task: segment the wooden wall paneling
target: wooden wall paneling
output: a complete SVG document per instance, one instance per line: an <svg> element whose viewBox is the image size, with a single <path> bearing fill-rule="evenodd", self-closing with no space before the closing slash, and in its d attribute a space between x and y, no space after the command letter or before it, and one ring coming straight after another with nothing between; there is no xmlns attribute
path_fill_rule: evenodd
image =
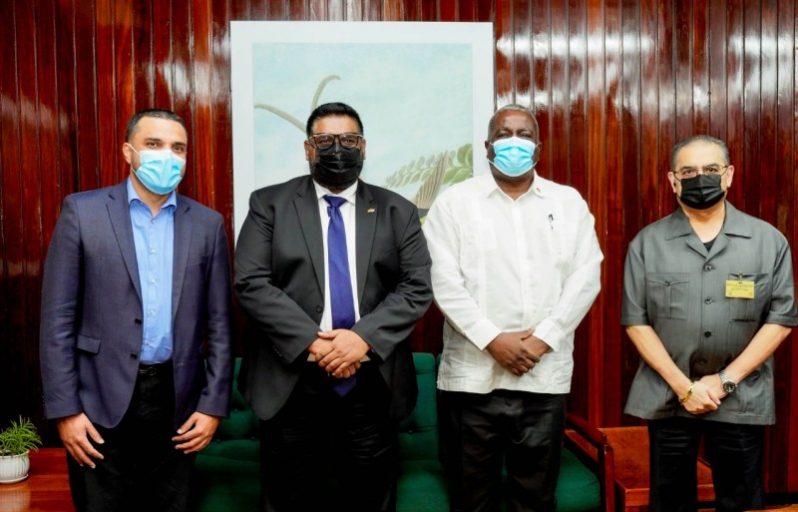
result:
<svg viewBox="0 0 798 512"><path fill-rule="evenodd" d="M182 115L186 112L175 111L175 96L173 92L173 87L177 74L175 63L173 59L173 40L179 33L171 20L174 15L176 8L184 16L188 14L189 9L183 6L184 2L173 0L162 4L157 9L152 2L145 2L149 9L137 10L134 14L136 18L136 25L134 29L134 38L137 44L134 50L136 68L141 68L142 81L146 83L145 90L152 91L151 95L142 97L137 90L136 111L148 108L168 108ZM167 24L161 23L156 24L156 19L162 20L164 16L171 21Z"/></svg>
<svg viewBox="0 0 798 512"><path fill-rule="evenodd" d="M20 342L27 339L29 333L23 310L19 305L24 297L26 283L24 247L19 243L24 233L21 173L17 171L21 166L22 156L21 137L19 122L23 115L32 115L21 96L18 72L19 60L17 44L4 44L0 50L0 63L5 71L0 78L0 135L2 139L2 183L0 187L4 215L0 215L3 231L4 262L3 266L4 320L2 327L7 336L0 340L0 353L5 360L17 362L0 373L0 383L4 385L4 389L13 389L13 383L23 380L24 345ZM18 19L25 14L23 5L4 3L0 7L0 13L6 21L7 33L12 34L15 42L19 39L20 25L26 25ZM3 401L10 410L26 408L19 394L3 393ZM13 216L4 212L14 212Z"/></svg>
<svg viewBox="0 0 798 512"><path fill-rule="evenodd" d="M747 212L756 215L760 214L759 200L760 189L756 176L760 160L760 112L762 79L761 72L761 41L760 37L761 23L761 14L758 2L743 2L744 9L743 28L743 113L745 128L743 142L743 157L741 173L734 177L740 181L735 184L746 191L739 206Z"/></svg>
<svg viewBox="0 0 798 512"><path fill-rule="evenodd" d="M587 145L585 149L587 161L586 173L587 177L586 199L595 218L595 225L599 240L606 253L607 213L607 179L604 169L608 157L606 137L607 123L606 105L605 100L607 93L605 78L605 51L606 45L605 8L602 2L587 2L587 32L586 36L587 56ZM590 363L587 369L588 394L587 401L588 420L596 424L604 424L602 392L595 384L602 381L604 374L603 365L594 363L604 360L603 353L606 312L604 301L599 299L594 305L590 314L590 333L601 333L590 339ZM606 289L611 280L604 271L601 279L602 289Z"/></svg>
<svg viewBox="0 0 798 512"><path fill-rule="evenodd" d="M554 147L557 143L553 137L552 82L552 44L551 39L555 32L551 17L549 0L536 0L529 2L516 2L514 8L514 46L516 75L515 80L515 102L532 108L539 126L542 145L541 161L536 165L536 171L548 179L554 179Z"/></svg>
<svg viewBox="0 0 798 512"><path fill-rule="evenodd" d="M744 204L742 199L745 181L744 177L745 169L744 152L745 148L744 133L745 120L744 115L744 67L743 0L730 0L726 13L727 51L725 76L727 97L726 96L727 124L725 140L729 148L731 163L741 171L734 177L736 182L729 192L730 201L742 208Z"/></svg>
<svg viewBox="0 0 798 512"><path fill-rule="evenodd" d="M549 149L549 176L557 182L574 184L571 180L572 173L569 163L570 143L569 138L570 124L568 116L570 91L569 76L569 45L568 4L567 0L552 0L548 6L548 20L544 20L551 26L546 43L548 47L549 75L547 90L549 98L548 102L549 120L548 136L545 142ZM534 66L538 67L538 52L534 51ZM537 19L537 15L533 10L532 16Z"/></svg>
<svg viewBox="0 0 798 512"><path fill-rule="evenodd" d="M780 417L789 419L788 428L790 439L787 454L787 459L789 462L788 489L793 490L798 489L798 456L798 420L795 413L798 409L798 393L794 392L798 387L798 361L798 351L790 346L789 371L780 378L791 381L788 408L789 413ZM786 160L792 168L792 180L793 194L790 198L790 203L794 211L798 206L795 194L798 189L798 138L798 116L795 115L794 104L792 109L786 114L786 118L792 117L792 133L790 137L792 148L791 154ZM793 13L786 22L792 26L793 33L786 42L787 51L793 48L791 60L793 77L792 84L788 86L788 94L795 103L795 93L794 88L798 82L798 52L794 51L798 44L798 27L793 21L798 15L798 6L793 6ZM787 233L793 247L793 269L797 268L795 242L798 238L798 223L795 212L790 227ZM795 333L790 341L794 344Z"/></svg>
<svg viewBox="0 0 798 512"><path fill-rule="evenodd" d="M685 2L677 0L673 3L674 36L673 41L675 63L674 68L675 90L676 142L693 133L693 112L692 55L693 25L692 21L693 9L693 2Z"/></svg>
<svg viewBox="0 0 798 512"><path fill-rule="evenodd" d="M193 148L192 155L194 159L193 174L195 181L195 197L204 204L214 206L212 179L217 170L214 160L214 150L216 135L214 116L214 91L212 90L211 69L213 63L212 48L212 36L211 3L204 0L193 0L192 11L191 39L193 50L190 82L193 86L191 95L192 105L191 109L193 129L189 136ZM201 166L208 169L200 170Z"/></svg>
<svg viewBox="0 0 798 512"><path fill-rule="evenodd" d="M760 158L756 160L755 166L748 170L750 175L749 184L755 183L762 191L777 191L781 180L778 172L777 159L777 134L776 125L778 113L777 108L778 82L777 5L777 0L766 0L761 3L759 36L760 44L760 68L759 72L760 92L759 117ZM777 205L778 193L763 193L758 195L759 216L773 224L778 225Z"/></svg>
<svg viewBox="0 0 798 512"><path fill-rule="evenodd" d="M587 146L588 142L587 115L587 86L588 82L587 53L587 8L585 0L567 0L567 29L564 33L568 63L567 75L568 79L568 92L565 116L567 122L568 130L565 141L560 141L566 148L568 175L568 182L578 189L586 200L591 200L587 193ZM588 355L594 344L605 342L603 335L595 324L595 313L590 311L575 334L574 375L580 375L584 377L573 379L568 407L583 417L588 417L588 390L591 383L588 376L589 368L593 364Z"/></svg>
<svg viewBox="0 0 798 512"><path fill-rule="evenodd" d="M458 12L459 8L457 0L437 0L437 21L442 21L446 22L458 20Z"/></svg>
<svg viewBox="0 0 798 512"><path fill-rule="evenodd" d="M117 85L122 77L116 76L116 62L114 30L114 0L96 0L94 16L96 34L95 45L96 66L94 76L96 83L96 97L90 98L94 103L95 114L98 129L94 141L87 143L96 146L98 172L100 177L99 186L109 186L119 181L118 151L111 149L119 145L117 113L115 108L121 98L117 98Z"/></svg>
<svg viewBox="0 0 798 512"><path fill-rule="evenodd" d="M624 53L623 13L621 0L606 1L604 6L605 84L605 140L605 169L599 181L606 197L602 213L604 219L603 234L605 242L603 251L605 256L603 266L606 282L600 302L604 322L602 331L606 339L617 339L620 335L620 285L622 281L624 250L623 245L622 218L625 201L623 182L626 164L624 160L624 114L627 92L624 87L624 76L627 57ZM605 361L601 380L596 382L604 386L614 378L612 369L616 367L617 359L613 358L614 344L603 343L600 348L601 360ZM624 400L617 387L609 385L600 401L600 419L609 418L608 411ZM634 50L628 59L634 60Z"/></svg>
<svg viewBox="0 0 798 512"><path fill-rule="evenodd" d="M691 104L693 105L692 133L709 133L709 86L708 33L708 5L707 0L694 0L692 12L690 48L692 71L692 82L691 86L692 96Z"/></svg>
<svg viewBox="0 0 798 512"><path fill-rule="evenodd" d="M213 145L213 171L210 177L210 188L212 195L214 208L225 216L228 239L233 241L232 223L233 195L232 144L217 144L213 141L224 140L232 141L232 117L230 95L231 79L229 61L230 22L232 13L230 0L213 2L212 25L210 49L212 63L210 71L212 115L211 119L215 132L215 137L210 141ZM198 162L198 166L203 166L204 162ZM285 16L288 15L287 2Z"/></svg>
<svg viewBox="0 0 798 512"><path fill-rule="evenodd" d="M75 3L75 19L73 40L76 59L74 72L75 76L76 116L77 142L77 162L79 182L79 190L88 190L100 187L98 132L99 128L96 109L96 102L99 98L96 81L97 68L95 46L97 39L95 29L95 0Z"/></svg>
<svg viewBox="0 0 798 512"><path fill-rule="evenodd" d="M643 225L646 225L672 212L676 204L672 190L666 176L670 166L670 151L676 141L676 119L677 115L676 94L676 83L675 60L674 55L675 41L678 37L675 31L673 0L666 2L660 2L658 8L657 43L657 59L659 84L657 105L659 113L658 128L659 149L658 154L658 164L653 182L657 184L658 198L655 208L644 209L643 216Z"/></svg>
<svg viewBox="0 0 798 512"><path fill-rule="evenodd" d="M56 44L56 75L54 83L57 91L57 102L54 114L57 123L58 137L57 149L58 153L57 167L59 171L57 190L57 198L54 203L49 203L45 205L50 214L56 218L60 210L61 199L69 192L76 190L79 182L77 167L76 99L74 86L76 63L76 56L73 50L73 42L75 13L73 4L52 0L55 7L54 19ZM55 221L45 223L44 240L46 245L49 241Z"/></svg>
<svg viewBox="0 0 798 512"><path fill-rule="evenodd" d="M495 6L494 29L496 49L495 58L495 81L496 107L498 108L514 101L513 84L514 84L513 45L512 28L513 24L512 15L512 0L497 0Z"/></svg>
<svg viewBox="0 0 798 512"><path fill-rule="evenodd" d="M185 177L181 182L181 192L191 197L197 197L196 182L198 154L195 150L202 132L195 130L195 121L192 116L195 110L194 84L192 80L194 76L194 65L198 63L194 57L194 34L192 28L194 21L194 1L187 2L183 0L171 0L171 16L170 20L171 34L170 41L163 41L171 46L168 55L163 50L155 55L168 56L168 60L157 60L153 64L157 68L168 67L171 75L168 82L171 101L171 109L183 117L185 121L189 140L189 155L187 160Z"/></svg>
<svg viewBox="0 0 798 512"><path fill-rule="evenodd" d="M622 294L622 281L627 241L633 238L639 229L635 218L643 205L640 194L641 174L646 174L647 170L641 170L642 156L641 152L642 140L641 120L642 116L642 87L643 61L641 55L641 45L650 42L643 30L640 3L636 0L622 0L620 8L621 25L619 31L621 63L621 114L619 162L618 174L609 190L617 190L619 201L611 202L609 210L611 228L607 236L604 269L611 278L602 298L607 304L607 330L605 334L607 339L623 340L624 331L620 325ZM618 390L613 399L605 400L605 418L620 418L626 399L621 385L624 365L623 351L632 347L614 343L605 343L604 360L608 361L604 384L608 388ZM631 213L633 222L629 222L627 218Z"/></svg>
<svg viewBox="0 0 798 512"><path fill-rule="evenodd" d="M726 22L727 10L725 0L710 0L707 8L708 12L707 49L709 72L709 135L713 136L722 140L726 139L727 123L727 90L726 86L727 76L726 64L727 58L727 42Z"/></svg>
<svg viewBox="0 0 798 512"><path fill-rule="evenodd" d="M760 174L773 172L777 204L776 226L791 240L796 240L795 191L795 98L794 83L795 64L794 57L796 4L792 1L780 0L776 8L775 32L776 38L776 132L773 137L775 144L773 169L761 168ZM794 416L790 411L795 411L794 377L796 365L796 351L793 344L795 336L791 335L775 354L776 417L780 427L769 429L770 445L782 447L769 465L769 489L796 489L798 482L794 461L798 460L798 430ZM795 267L796 254L792 253Z"/></svg>

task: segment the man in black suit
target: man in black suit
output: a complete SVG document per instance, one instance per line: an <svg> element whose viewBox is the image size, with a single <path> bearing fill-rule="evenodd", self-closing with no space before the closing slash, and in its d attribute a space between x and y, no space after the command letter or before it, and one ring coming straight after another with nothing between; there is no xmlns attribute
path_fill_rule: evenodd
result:
<svg viewBox="0 0 798 512"><path fill-rule="evenodd" d="M236 253L236 292L253 325L239 384L261 421L263 511L359 510L370 511L395 510L397 423L413 409L418 392L408 335L431 301L430 258L415 207L396 193L358 181L366 151L362 123L356 111L343 103L330 103L317 107L308 118L305 151L311 174L253 192L249 212L239 236ZM321 491L332 476L339 486L331 494Z"/></svg>

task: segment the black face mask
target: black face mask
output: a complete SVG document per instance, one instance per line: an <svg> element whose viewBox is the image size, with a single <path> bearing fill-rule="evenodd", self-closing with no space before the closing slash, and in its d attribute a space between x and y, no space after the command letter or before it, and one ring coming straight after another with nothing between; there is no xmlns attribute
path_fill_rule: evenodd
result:
<svg viewBox="0 0 798 512"><path fill-rule="evenodd" d="M682 203L691 208L701 210L707 209L716 204L724 198L725 194L721 186L721 175L714 175L700 174L694 178L681 180L681 192L680 199Z"/></svg>
<svg viewBox="0 0 798 512"><path fill-rule="evenodd" d="M315 149L316 157L310 164L311 175L315 181L325 188L333 188L348 187L358 179L363 166L363 157L359 148L347 148L335 144L327 149Z"/></svg>

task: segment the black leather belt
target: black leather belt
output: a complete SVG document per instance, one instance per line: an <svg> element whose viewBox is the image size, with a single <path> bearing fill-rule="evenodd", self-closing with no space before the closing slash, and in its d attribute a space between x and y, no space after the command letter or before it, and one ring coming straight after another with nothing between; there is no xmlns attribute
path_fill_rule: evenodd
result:
<svg viewBox="0 0 798 512"><path fill-rule="evenodd" d="M171 361L166 361L166 362L154 364L140 364L138 370L138 375L149 376L155 376L165 374L163 373L171 372L172 365Z"/></svg>

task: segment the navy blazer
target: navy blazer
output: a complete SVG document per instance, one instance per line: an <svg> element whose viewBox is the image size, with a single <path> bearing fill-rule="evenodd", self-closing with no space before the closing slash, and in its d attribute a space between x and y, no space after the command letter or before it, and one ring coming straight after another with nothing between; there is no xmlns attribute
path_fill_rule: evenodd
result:
<svg viewBox="0 0 798 512"><path fill-rule="evenodd" d="M238 384L259 418L269 420L281 409L297 382L308 355L307 348L316 337L323 311L325 266L321 222L317 197L310 175L252 192L249 212L239 235L236 251L236 290L240 304L251 320L252 331L249 337ZM351 329L370 344L372 364L377 366L390 391L389 413L394 418L406 417L416 404L417 388L409 336L418 319L424 314L432 300L430 277L431 261L415 205L395 193L360 181L356 193L356 236L357 288L361 318Z"/></svg>
<svg viewBox="0 0 798 512"><path fill-rule="evenodd" d="M140 284L126 185L124 181L116 186L69 195L64 201L45 262L42 295L40 350L45 416L51 420L84 412L92 422L107 428L117 426L127 410L134 390L142 341L143 318ZM174 252L172 297L173 345L172 359L175 389L175 426L181 425L195 410L216 416L227 416L232 378L230 300L230 272L227 240L221 214L178 194L174 218Z"/></svg>

